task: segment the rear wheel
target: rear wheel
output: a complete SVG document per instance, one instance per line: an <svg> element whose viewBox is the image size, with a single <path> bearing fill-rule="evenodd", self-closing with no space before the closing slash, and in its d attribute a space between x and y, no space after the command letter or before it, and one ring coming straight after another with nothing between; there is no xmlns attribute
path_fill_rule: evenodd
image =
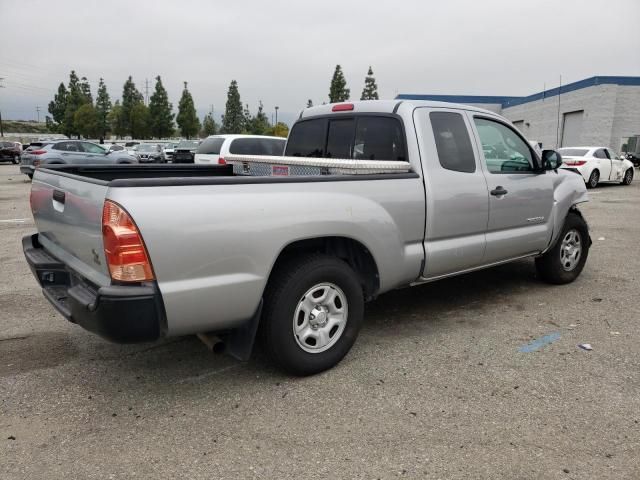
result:
<svg viewBox="0 0 640 480"><path fill-rule="evenodd" d="M587 187L590 188L596 188L599 182L599 171L597 170L593 170L587 182Z"/></svg>
<svg viewBox="0 0 640 480"><path fill-rule="evenodd" d="M543 255L535 259L536 270L539 276L543 281L554 284L565 284L574 281L580 274L586 262L590 246L590 239L587 224L579 214L570 212L567 216L561 233L554 246Z"/></svg>
<svg viewBox="0 0 640 480"><path fill-rule="evenodd" d="M355 341L362 323L364 304L362 288L354 271L340 259L325 254L294 258L282 263L274 272L265 293L265 303L260 329L261 336L266 352L275 363L287 372L298 375L311 375L333 367L347 354Z"/></svg>
<svg viewBox="0 0 640 480"><path fill-rule="evenodd" d="M632 183L634 174L633 167L630 167L625 173L622 181L621 182L622 185L629 185Z"/></svg>

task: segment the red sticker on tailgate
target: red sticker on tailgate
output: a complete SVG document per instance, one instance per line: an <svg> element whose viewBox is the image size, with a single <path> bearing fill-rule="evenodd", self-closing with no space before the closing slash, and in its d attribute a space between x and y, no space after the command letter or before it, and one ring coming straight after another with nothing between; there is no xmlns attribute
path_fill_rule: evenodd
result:
<svg viewBox="0 0 640 480"><path fill-rule="evenodd" d="M271 171L272 176L289 176L289 166L273 165L272 164Z"/></svg>

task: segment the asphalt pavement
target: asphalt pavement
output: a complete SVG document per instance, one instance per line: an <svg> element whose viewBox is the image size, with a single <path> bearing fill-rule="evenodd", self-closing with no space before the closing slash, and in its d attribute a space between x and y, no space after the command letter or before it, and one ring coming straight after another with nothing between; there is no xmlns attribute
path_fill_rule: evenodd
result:
<svg viewBox="0 0 640 480"><path fill-rule="evenodd" d="M0 165L0 479L126 479L135 478L246 479L404 478L481 479L640 479L640 174L632 186L605 185L591 191L591 202L580 207L591 227L593 243L585 269L577 281L567 286L549 286L537 280L531 259L414 288L392 292L367 305L364 327L351 353L334 369L309 378L291 378L274 369L259 353L247 364L209 352L196 337L173 338L153 344L117 345L105 341L67 322L46 302L23 257L20 238L35 231L29 208L29 180L13 165ZM585 342L592 346L591 352L577 347Z"/></svg>

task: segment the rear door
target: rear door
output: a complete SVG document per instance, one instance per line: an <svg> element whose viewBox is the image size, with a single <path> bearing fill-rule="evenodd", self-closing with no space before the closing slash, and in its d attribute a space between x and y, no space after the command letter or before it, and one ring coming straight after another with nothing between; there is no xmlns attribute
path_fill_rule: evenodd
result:
<svg viewBox="0 0 640 480"><path fill-rule="evenodd" d="M85 163L86 157L81 146L81 142L75 141L68 141L64 142L58 142L52 146L52 150L60 156L64 163L75 164Z"/></svg>
<svg viewBox="0 0 640 480"><path fill-rule="evenodd" d="M479 163L478 151L473 144L469 120L463 112L451 109L420 108L413 112L421 151L426 189L426 208L425 245L426 259L423 276L432 278L480 266L483 262L486 241L485 236L489 214L487 183Z"/></svg>
<svg viewBox="0 0 640 480"><path fill-rule="evenodd" d="M593 155L597 160L596 161L598 172L599 170L600 179L607 182L610 178L612 173L612 163L611 159L606 152L606 149L600 148L595 151Z"/></svg>
<svg viewBox="0 0 640 480"><path fill-rule="evenodd" d="M482 167L487 180L488 190L489 218L486 237L487 243L484 260L485 265L526 255L543 250L549 242L552 227L551 216L554 201L552 177L548 172L538 172L536 163L537 159L527 141L519 135L514 128L498 119L469 113L469 116L475 127L474 131L476 142L481 149Z"/></svg>

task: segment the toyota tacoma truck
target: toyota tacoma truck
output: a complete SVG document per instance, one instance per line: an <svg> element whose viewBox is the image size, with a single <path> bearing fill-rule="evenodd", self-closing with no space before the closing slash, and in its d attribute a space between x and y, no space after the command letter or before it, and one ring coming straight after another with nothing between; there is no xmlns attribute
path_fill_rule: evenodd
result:
<svg viewBox="0 0 640 480"><path fill-rule="evenodd" d="M538 155L510 122L491 112L462 105L417 101L369 101L318 106L303 110L292 127L283 157L227 156L224 165L181 165L49 166L35 170L30 201L38 233L23 239L24 254L46 297L66 319L117 343L151 341L164 337L204 333L215 334L235 357L247 359L257 337L273 361L288 372L304 376L335 366L350 350L363 322L364 303L390 290L429 282L527 257L534 258L539 279L558 285L574 281L584 267L591 242L587 225L576 205L589 200L581 176L558 169L562 157L549 149Z"/></svg>

